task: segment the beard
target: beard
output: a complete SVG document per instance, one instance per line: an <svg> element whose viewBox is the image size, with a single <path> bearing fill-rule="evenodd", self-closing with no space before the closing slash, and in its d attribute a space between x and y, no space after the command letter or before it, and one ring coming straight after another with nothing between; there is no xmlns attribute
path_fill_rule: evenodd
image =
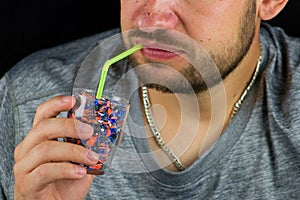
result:
<svg viewBox="0 0 300 200"><path fill-rule="evenodd" d="M220 54L212 52L209 54L197 42L185 35L166 29L159 29L155 28L150 31L144 32L140 30L133 31L128 33L127 38L143 38L180 49L184 49L188 53L182 56L187 61L185 66L177 70L171 64L165 63L145 61L143 63L137 60L134 56L130 56L129 60L135 71L141 83L141 84L165 93L195 93L197 94L205 91L209 88L213 87L225 79L231 72L235 70L248 52L252 44L255 33L255 25L256 1L249 1L247 8L240 20L240 24L237 42L222 48L225 50Z"/></svg>

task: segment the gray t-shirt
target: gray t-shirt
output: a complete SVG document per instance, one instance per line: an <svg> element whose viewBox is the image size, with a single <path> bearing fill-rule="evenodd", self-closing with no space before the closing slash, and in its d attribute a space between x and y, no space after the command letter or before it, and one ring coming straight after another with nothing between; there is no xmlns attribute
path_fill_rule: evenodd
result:
<svg viewBox="0 0 300 200"><path fill-rule="evenodd" d="M219 139L208 151L183 172L171 172L163 169L159 169L150 152L144 131L141 107L138 93L135 89L139 86L133 73L125 84L119 84L120 90L124 87L131 89L130 98L130 112L124 131L124 137L110 168L103 176L97 176L94 181L86 199L231 199L300 199L300 39L288 37L280 28L273 28L263 23L260 38L264 53L262 64L263 68L260 72L257 80L244 102L240 110ZM0 174L1 178L0 199L13 199L14 182L13 171L14 160L13 155L15 146L21 142L31 128L37 106L51 97L62 94L71 94L77 71L83 61L97 46L99 41L109 36L117 34L119 30L114 30L79 40L35 53L22 60L1 79L0 84L1 113L0 118L1 123L0 136ZM120 80L121 74L130 69L126 59L108 73L108 81L106 87L114 87L114 83ZM105 48L106 53L109 57L115 49L115 44ZM66 113L62 113L59 117L64 117Z"/></svg>

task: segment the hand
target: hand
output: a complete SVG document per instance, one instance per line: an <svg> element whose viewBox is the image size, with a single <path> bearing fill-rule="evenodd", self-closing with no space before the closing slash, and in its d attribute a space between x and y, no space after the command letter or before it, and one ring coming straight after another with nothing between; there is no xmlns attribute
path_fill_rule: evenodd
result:
<svg viewBox="0 0 300 200"><path fill-rule="evenodd" d="M37 110L34 120L32 128L22 142L16 147L14 156L15 158L14 172L15 180L15 190L14 192L16 200L23 199L41 199L45 200L50 199L61 199L65 200L72 199L84 199L92 183L93 179L93 175L88 175L85 168L71 162L89 165L95 165L98 159L98 155L81 146L65 142L60 142L55 139L58 138L68 137L79 138L78 131L81 137L86 136L87 139L92 135L93 131L92 127L77 120L65 118L55 118L61 111L67 111L72 108L74 100L71 96L58 96L40 105Z"/></svg>

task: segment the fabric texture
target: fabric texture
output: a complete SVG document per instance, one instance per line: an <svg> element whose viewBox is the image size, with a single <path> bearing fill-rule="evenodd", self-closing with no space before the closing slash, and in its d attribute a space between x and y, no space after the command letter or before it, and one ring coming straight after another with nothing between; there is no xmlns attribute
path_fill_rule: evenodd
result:
<svg viewBox="0 0 300 200"><path fill-rule="evenodd" d="M110 168L103 176L97 176L94 181L86 199L226 199L300 199L300 66L300 43L299 39L287 36L281 29L262 24L260 38L263 49L262 69L259 74L258 78L239 111L217 142L202 156L183 172L177 173L158 168L157 164L151 154L145 135L142 118L142 114L139 96L137 91L138 83L133 73L127 73L130 78L125 84L114 85L121 79L123 74L131 69L126 60L121 62L108 73L107 92L113 88L119 90L126 89L130 104L130 113L124 130L125 134L120 147L117 151ZM37 106L43 102L57 95L70 95L82 63L105 38L118 34L119 30L117 29L37 52L23 59L0 80L0 97L1 101L0 114L1 125L0 134L0 174L1 180L0 199L13 199L14 183L13 169L14 161L13 155L14 149L23 139L31 128ZM116 45L112 43L101 50L109 57L114 53ZM67 113L63 113L58 117L65 117Z"/></svg>

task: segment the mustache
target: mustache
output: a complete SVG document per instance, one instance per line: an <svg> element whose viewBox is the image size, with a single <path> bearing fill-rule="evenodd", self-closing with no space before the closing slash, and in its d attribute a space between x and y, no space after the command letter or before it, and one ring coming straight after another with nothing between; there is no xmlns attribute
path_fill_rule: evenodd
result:
<svg viewBox="0 0 300 200"><path fill-rule="evenodd" d="M177 49L180 49L186 52L191 50L191 46L195 46L193 44L193 40L187 36L181 33L172 30L172 31L168 29L154 28L147 28L147 32L140 29L135 29L130 31L126 34L125 34L131 44L134 45L137 43L137 40L145 40L150 41L164 45L174 47Z"/></svg>

